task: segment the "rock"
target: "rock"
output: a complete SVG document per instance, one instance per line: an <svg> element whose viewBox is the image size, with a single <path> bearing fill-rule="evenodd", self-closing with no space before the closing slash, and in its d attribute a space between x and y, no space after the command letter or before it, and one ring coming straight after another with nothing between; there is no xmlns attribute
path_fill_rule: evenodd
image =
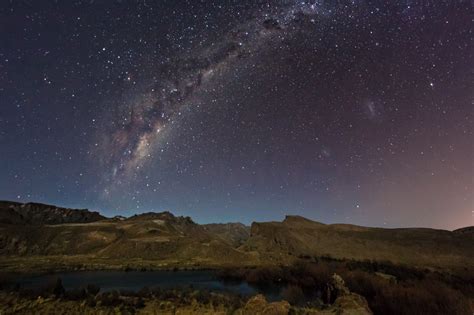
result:
<svg viewBox="0 0 474 315"><path fill-rule="evenodd" d="M328 309L328 313L333 313L345 315L371 315L372 313L365 298L355 293L351 293L345 284L344 280L338 274L333 274L331 281L328 288L328 295L329 299L335 297L335 300L332 306ZM322 312L322 314L326 314L326 312Z"/></svg>
<svg viewBox="0 0 474 315"><path fill-rule="evenodd" d="M350 292L348 288L346 286L344 281L339 275L335 274L333 274L330 281L327 286L326 293L326 298L325 302L328 303L333 303L337 297L349 294Z"/></svg>
<svg viewBox="0 0 474 315"><path fill-rule="evenodd" d="M335 274L334 273L331 280L331 284L334 289L336 292L337 296L341 296L345 295L350 294L350 290L346 287L345 282L339 275Z"/></svg>
<svg viewBox="0 0 474 315"><path fill-rule="evenodd" d="M372 313L365 298L357 294L353 293L347 288L343 279L339 275L334 274L331 279L328 292L335 300L333 304L328 308L322 310L314 308L296 308L304 314L327 315L331 314L350 315L372 315ZM245 306L236 313L241 314L261 314L278 315L289 314L290 310L290 304L286 301L275 302L269 303L263 295L259 294L249 299Z"/></svg>
<svg viewBox="0 0 474 315"><path fill-rule="evenodd" d="M382 278L391 282L395 283L397 282L397 278L395 276L388 274L380 272L375 272L375 276L376 275Z"/></svg>
<svg viewBox="0 0 474 315"><path fill-rule="evenodd" d="M335 302L331 308L336 310L336 314L347 315L369 315L373 314L369 307L367 302L365 298L357 294L353 293L351 293L338 297Z"/></svg>
<svg viewBox="0 0 474 315"><path fill-rule="evenodd" d="M287 301L283 301L268 303L266 299L263 295L259 294L251 298L246 304L242 310L242 314L269 315L284 315L288 314L290 309L290 305Z"/></svg>
<svg viewBox="0 0 474 315"><path fill-rule="evenodd" d="M259 294L249 299L249 300L246 304L243 310L243 314L257 313L261 313L264 309L268 303L267 303L266 299L263 295Z"/></svg>

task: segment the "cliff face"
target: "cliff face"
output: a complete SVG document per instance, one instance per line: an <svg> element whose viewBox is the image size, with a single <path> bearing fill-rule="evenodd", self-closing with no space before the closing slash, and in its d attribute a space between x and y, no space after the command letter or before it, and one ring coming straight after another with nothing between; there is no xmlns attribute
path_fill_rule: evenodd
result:
<svg viewBox="0 0 474 315"><path fill-rule="evenodd" d="M52 224L75 223L85 223L98 221L106 219L105 217L96 212L92 212L85 209L71 209L36 203L24 203L26 204L4 201L0 201L0 223L11 224L28 224L35 225Z"/></svg>

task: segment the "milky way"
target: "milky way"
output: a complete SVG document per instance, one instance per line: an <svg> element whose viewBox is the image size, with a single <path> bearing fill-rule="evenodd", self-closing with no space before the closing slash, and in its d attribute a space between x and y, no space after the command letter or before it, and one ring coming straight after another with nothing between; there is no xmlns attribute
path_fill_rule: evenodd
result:
<svg viewBox="0 0 474 315"><path fill-rule="evenodd" d="M314 23L317 18L318 24L330 14L330 10L318 3L310 3L300 2L293 5L282 6L274 10L270 5L260 13L258 17L239 25L228 33L223 35L221 39L208 47L191 48L191 52L184 56L176 56L170 60L166 60L156 71L156 83L147 85L147 91L129 104L117 131L113 132L111 136L106 138L103 146L105 153L104 168L113 165L111 181L122 183L121 175L125 176L124 180L138 171L145 161L149 158L167 132L167 126L173 124L177 115L181 115L182 108L192 102L196 90L206 85L206 89L213 89L208 84L216 72L225 71L227 67L238 67L248 58L254 57L261 50L271 47L270 41L282 41L306 22Z"/></svg>
<svg viewBox="0 0 474 315"><path fill-rule="evenodd" d="M166 210L191 216L199 222L226 221L280 220L285 214L297 214L325 222L341 222L380 226L427 226L453 228L474 223L473 159L472 5L470 1L177 1L110 1L41 2L13 1L0 5L0 146L0 199L42 202L100 210L109 215Z"/></svg>

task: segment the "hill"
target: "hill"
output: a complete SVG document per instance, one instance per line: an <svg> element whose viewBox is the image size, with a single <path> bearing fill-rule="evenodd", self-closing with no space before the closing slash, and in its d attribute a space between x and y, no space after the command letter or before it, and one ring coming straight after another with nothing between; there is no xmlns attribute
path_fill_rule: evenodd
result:
<svg viewBox="0 0 474 315"><path fill-rule="evenodd" d="M206 224L202 226L211 233L218 236L227 242L235 247L237 247L243 244L247 241L250 236L250 227L245 225L241 223L222 223L218 224Z"/></svg>
<svg viewBox="0 0 474 315"><path fill-rule="evenodd" d="M129 218L118 218L106 219L101 216L77 216L78 212L73 212L72 217L62 216L63 212L51 206L45 206L43 217L39 220L16 216L20 212L12 211L13 207L1 208L2 217L10 217L10 221L2 220L0 224L0 267L15 269L15 264L26 264L28 269L42 268L48 266L54 268L58 265L77 265L81 268L111 268L128 266L140 268L145 267L155 268L209 266L219 266L239 261L245 263L254 260L253 255L236 249L225 240L193 221L188 217L177 217L168 212L135 215ZM93 218L101 219L93 222L82 222ZM50 213L61 213L58 219ZM69 223L58 223L59 219ZM38 222L49 223L40 225Z"/></svg>
<svg viewBox="0 0 474 315"><path fill-rule="evenodd" d="M287 216L283 222L253 223L251 227L251 236L242 248L248 251L256 251L260 253L262 261L280 262L291 261L298 257L316 257L327 256L338 259L344 259L384 261L411 266L450 269L460 271L468 269L472 272L474 268L474 234L470 232L473 227L451 232L452 231L423 228L399 228L395 229L373 228L344 224L335 224L327 225L296 216Z"/></svg>
<svg viewBox="0 0 474 315"><path fill-rule="evenodd" d="M452 231L421 228L407 228L393 229L373 228L344 224L334 224L328 225L297 216L287 216L283 222L253 223L251 227L238 223L198 225L189 217L175 216L169 212L139 214L128 218L124 217L106 218L98 213L85 210L67 209L54 206L32 203L25 204L10 202L0 202L0 268L11 270L33 270L48 268L55 270L59 268L105 269L130 267L135 268L209 267L238 266L286 265L300 259L306 260L326 256L337 259L366 260L399 264L415 267L450 270L458 272L474 272L474 239L473 226Z"/></svg>

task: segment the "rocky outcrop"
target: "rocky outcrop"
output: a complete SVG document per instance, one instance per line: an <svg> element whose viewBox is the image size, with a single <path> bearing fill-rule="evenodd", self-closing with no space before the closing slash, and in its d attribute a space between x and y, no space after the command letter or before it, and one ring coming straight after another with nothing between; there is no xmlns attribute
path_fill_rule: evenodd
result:
<svg viewBox="0 0 474 315"><path fill-rule="evenodd" d="M289 314L290 308L290 304L286 301L273 302L269 303L263 295L259 294L251 298L246 304L242 310L242 314L264 315L284 315Z"/></svg>
<svg viewBox="0 0 474 315"><path fill-rule="evenodd" d="M328 287L328 294L336 297L334 302L329 311L331 313L347 315L368 315L372 314L372 313L365 298L357 294L350 292L350 291L345 284L344 280L338 275L334 274Z"/></svg>
<svg viewBox="0 0 474 315"><path fill-rule="evenodd" d="M330 314L351 315L369 315L373 314L371 311L365 298L357 294L353 293L349 293L349 294L338 297L335 302L331 308L333 310Z"/></svg>
<svg viewBox="0 0 474 315"><path fill-rule="evenodd" d="M285 300L276 302L268 302L264 296L260 294L250 298L244 307L240 310L239 314L284 315L292 313L301 314L327 315L331 314L350 315L372 315L372 313L365 298L357 294L350 292L348 288L346 287L343 279L339 275L334 274L329 285L329 291L335 298L334 303L328 308L322 310L314 308L303 308L292 306Z"/></svg>

